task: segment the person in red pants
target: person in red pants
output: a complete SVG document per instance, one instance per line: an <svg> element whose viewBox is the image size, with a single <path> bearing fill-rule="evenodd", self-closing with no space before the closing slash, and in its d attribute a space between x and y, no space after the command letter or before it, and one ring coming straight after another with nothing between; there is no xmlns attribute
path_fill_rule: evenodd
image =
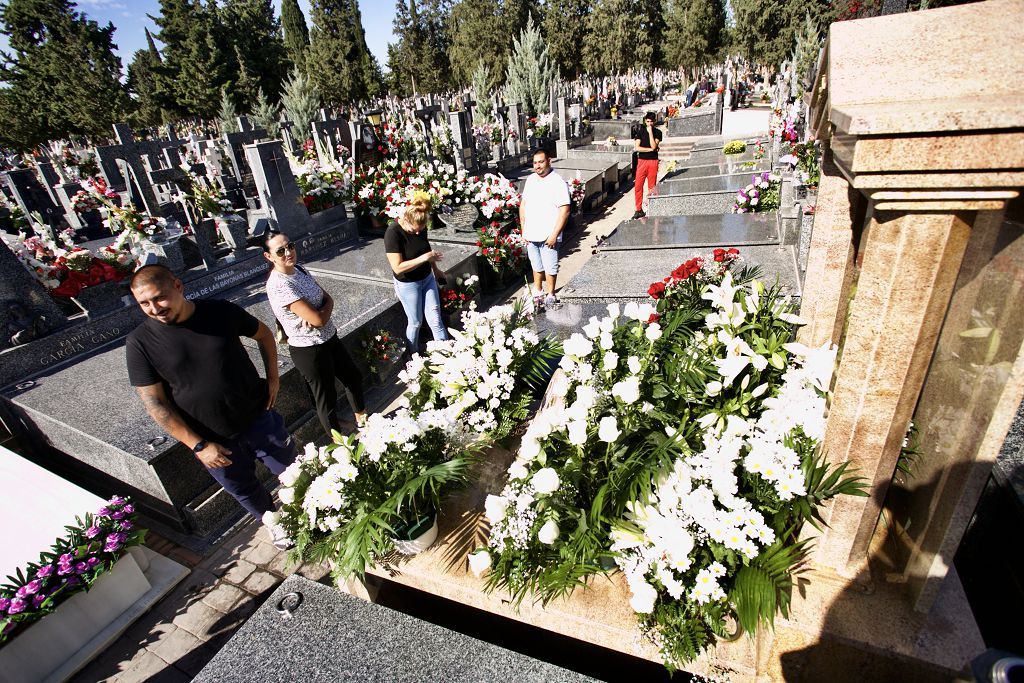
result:
<svg viewBox="0 0 1024 683"><path fill-rule="evenodd" d="M643 188L646 180L648 188L648 196L653 189L657 179L658 171L658 149L663 136L661 132L654 125L656 117L654 112L649 112L644 115L643 126L639 128L634 139L634 149L637 153L637 162L634 185L635 205L636 210L632 218L637 219L646 215L643 209Z"/></svg>

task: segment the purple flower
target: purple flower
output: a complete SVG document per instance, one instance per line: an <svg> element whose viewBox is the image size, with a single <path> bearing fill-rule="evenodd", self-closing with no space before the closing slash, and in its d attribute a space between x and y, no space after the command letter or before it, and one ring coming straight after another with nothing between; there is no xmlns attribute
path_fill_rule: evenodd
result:
<svg viewBox="0 0 1024 683"><path fill-rule="evenodd" d="M39 608L44 601L49 597L42 593L32 596L32 608Z"/></svg>
<svg viewBox="0 0 1024 683"><path fill-rule="evenodd" d="M65 553L60 556L59 560L58 560L60 564L66 564L64 565L71 564L74 560L74 556L69 553Z"/></svg>
<svg viewBox="0 0 1024 683"><path fill-rule="evenodd" d="M23 587L26 591L28 595L32 595L38 593L42 587L42 580L36 579L27 583Z"/></svg>
<svg viewBox="0 0 1024 683"><path fill-rule="evenodd" d="M120 526L121 531L127 531L133 528L133 525L131 521L126 519L126 520L121 521Z"/></svg>
<svg viewBox="0 0 1024 683"><path fill-rule="evenodd" d="M94 538L102 533L102 529L95 525L88 528L85 533L86 537L91 539Z"/></svg>
<svg viewBox="0 0 1024 683"><path fill-rule="evenodd" d="M114 520L118 520L122 519L125 515L125 513L121 510L117 510L112 513L111 516Z"/></svg>
<svg viewBox="0 0 1024 683"><path fill-rule="evenodd" d="M86 562L82 561L75 564L75 572L81 574L88 570L88 566Z"/></svg>
<svg viewBox="0 0 1024 683"><path fill-rule="evenodd" d="M121 547L121 543L108 541L104 546L103 551L110 553L118 551Z"/></svg>
<svg viewBox="0 0 1024 683"><path fill-rule="evenodd" d="M76 576L71 576L66 579L66 584L70 586L75 586L80 584L81 580Z"/></svg>
<svg viewBox="0 0 1024 683"><path fill-rule="evenodd" d="M87 562L88 567L90 568L94 567L100 563L100 559L94 556L88 559Z"/></svg>
<svg viewBox="0 0 1024 683"><path fill-rule="evenodd" d="M134 505L129 503L123 507L123 512L128 515L133 514L135 510Z"/></svg>
<svg viewBox="0 0 1024 683"><path fill-rule="evenodd" d="M52 575L54 571L53 565L47 565L38 569L36 573L36 578L44 578L48 577Z"/></svg>
<svg viewBox="0 0 1024 683"><path fill-rule="evenodd" d="M118 506L122 505L126 502L124 498L115 494L108 502L109 505Z"/></svg>
<svg viewBox="0 0 1024 683"><path fill-rule="evenodd" d="M8 613L12 615L20 613L24 611L27 605L24 599L16 598L12 600L8 609Z"/></svg>
<svg viewBox="0 0 1024 683"><path fill-rule="evenodd" d="M108 535L106 540L108 544L112 542L118 543L122 543L127 540L127 534L120 532L116 532Z"/></svg>
<svg viewBox="0 0 1024 683"><path fill-rule="evenodd" d="M3 612L7 610L11 602L9 598L4 597L0 597L0 612Z"/></svg>
<svg viewBox="0 0 1024 683"><path fill-rule="evenodd" d="M102 507L97 511L96 516L101 517L110 517L110 510L106 507Z"/></svg>

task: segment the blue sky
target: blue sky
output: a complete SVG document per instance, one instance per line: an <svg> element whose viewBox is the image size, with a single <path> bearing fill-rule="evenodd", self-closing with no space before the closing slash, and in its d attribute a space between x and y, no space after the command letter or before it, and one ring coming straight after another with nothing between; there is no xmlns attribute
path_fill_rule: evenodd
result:
<svg viewBox="0 0 1024 683"><path fill-rule="evenodd" d="M117 28L113 38L124 69L130 63L132 54L146 45L144 29L148 28L155 33L157 28L147 14L159 15L159 0L74 0L79 10L102 25L111 22ZM393 40L392 28L395 6L394 0L358 0L368 46L383 68L386 68L388 43ZM309 0L299 0L299 4L306 16L307 24L311 24ZM6 48L6 38L0 35L0 48ZM281 0L273 0L279 16Z"/></svg>

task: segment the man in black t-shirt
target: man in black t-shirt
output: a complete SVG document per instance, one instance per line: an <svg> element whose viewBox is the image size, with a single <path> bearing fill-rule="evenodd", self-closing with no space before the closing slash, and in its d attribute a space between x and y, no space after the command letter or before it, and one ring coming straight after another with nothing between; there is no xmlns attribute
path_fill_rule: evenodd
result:
<svg viewBox="0 0 1024 683"><path fill-rule="evenodd" d="M261 520L275 508L269 494L255 476L255 462L258 458L277 476L295 459L295 446L281 416L272 409L279 387L276 345L273 335L263 323L233 303L215 300L188 301L184 296L182 283L165 266L153 265L140 268L131 279L131 291L148 318L127 336L126 351L129 377L151 418L170 435L190 448L212 475L251 514ZM267 377L261 379L240 340L243 335L257 340ZM280 548L289 544L279 526L269 524L273 542Z"/></svg>
<svg viewBox="0 0 1024 683"><path fill-rule="evenodd" d="M643 120L643 126L639 127L634 136L634 148L637 158L634 186L635 212L631 218L636 219L646 215L642 208L644 195L643 191L645 180L648 187L648 197L656 182L658 171L658 150L663 135L654 125L656 118L655 112L647 112Z"/></svg>

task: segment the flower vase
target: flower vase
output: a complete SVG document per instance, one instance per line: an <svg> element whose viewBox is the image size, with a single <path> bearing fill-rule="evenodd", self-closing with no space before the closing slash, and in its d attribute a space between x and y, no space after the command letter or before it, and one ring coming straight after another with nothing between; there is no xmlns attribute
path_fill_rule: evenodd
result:
<svg viewBox="0 0 1024 683"><path fill-rule="evenodd" d="M396 536L392 538L396 552L405 555L416 555L426 550L436 541L438 534L437 514L431 513L422 517L411 524L405 523L400 524L395 527Z"/></svg>
<svg viewBox="0 0 1024 683"><path fill-rule="evenodd" d="M491 160L498 163L502 158L502 148L500 144L491 144Z"/></svg>
<svg viewBox="0 0 1024 683"><path fill-rule="evenodd" d="M396 367L400 364L401 356L399 355L396 357L379 363L372 368L371 374L371 378L374 384L381 386L385 384L396 373Z"/></svg>

